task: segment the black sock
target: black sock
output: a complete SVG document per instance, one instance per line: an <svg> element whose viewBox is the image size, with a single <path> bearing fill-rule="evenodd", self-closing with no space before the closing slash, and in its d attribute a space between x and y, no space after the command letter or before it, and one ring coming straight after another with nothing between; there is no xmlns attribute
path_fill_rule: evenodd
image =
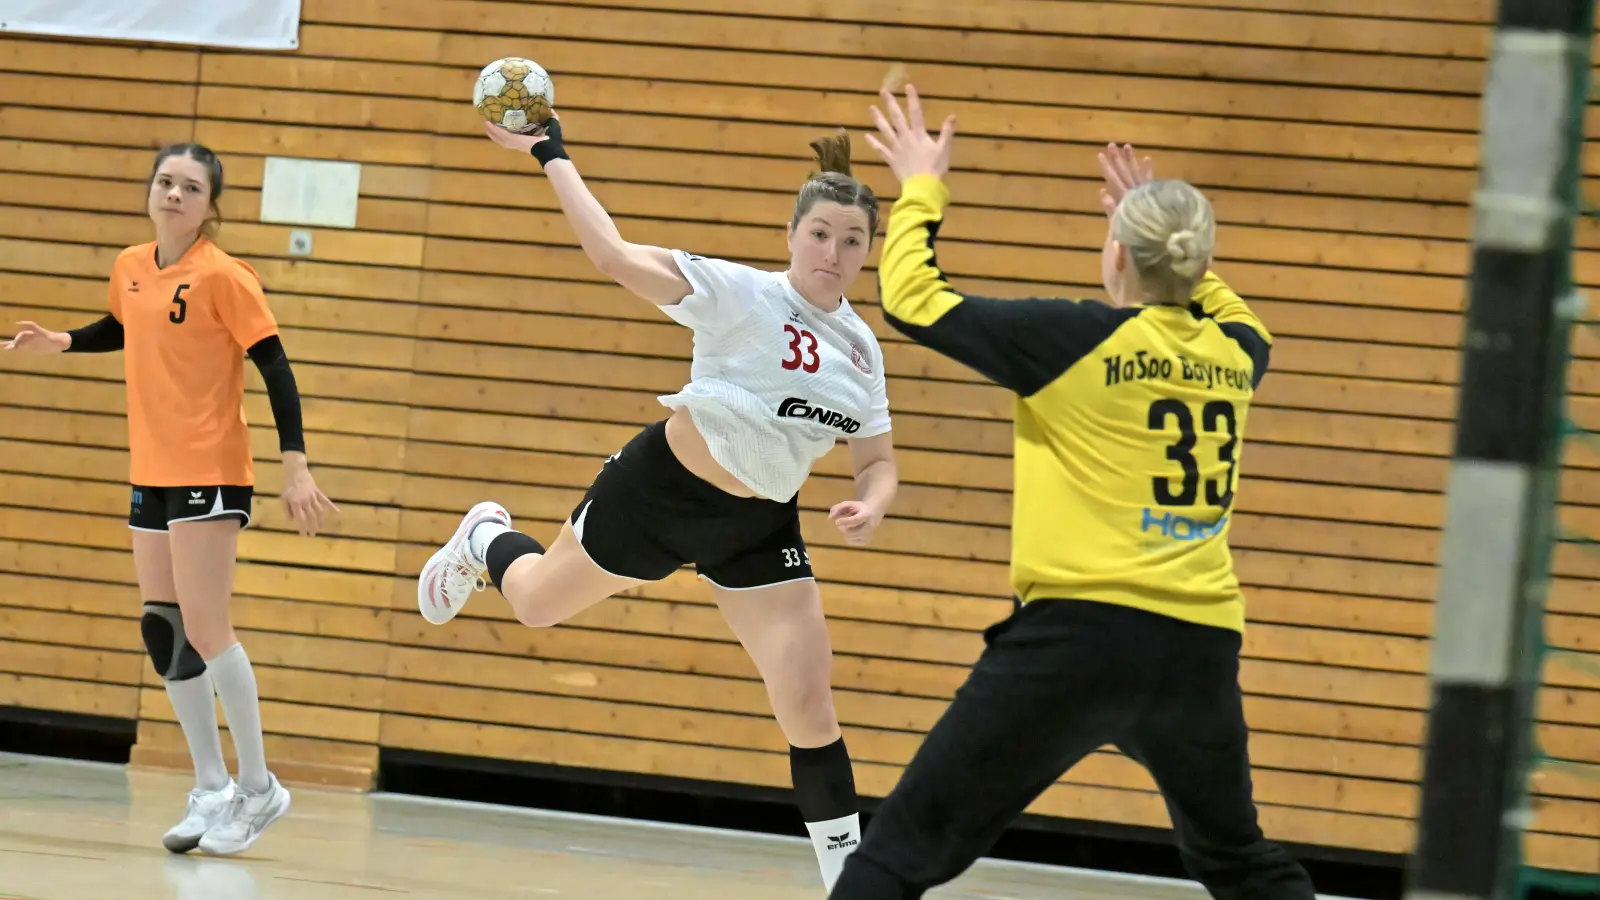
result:
<svg viewBox="0 0 1600 900"><path fill-rule="evenodd" d="M796 802L806 823L831 821L858 813L859 807L852 765L842 736L837 741L822 747L808 748L790 747L791 775Z"/></svg>
<svg viewBox="0 0 1600 900"><path fill-rule="evenodd" d="M506 571L516 559L529 554L541 554L545 552L544 547L528 535L515 531L509 531L495 537L484 553L486 566L491 582L498 588Z"/></svg>

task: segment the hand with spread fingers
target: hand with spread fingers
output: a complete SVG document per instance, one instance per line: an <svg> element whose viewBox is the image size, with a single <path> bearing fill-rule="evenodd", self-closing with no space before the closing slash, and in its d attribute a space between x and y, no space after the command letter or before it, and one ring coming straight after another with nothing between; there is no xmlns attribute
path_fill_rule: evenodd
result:
<svg viewBox="0 0 1600 900"><path fill-rule="evenodd" d="M914 86L909 84L905 87L907 104L904 112L893 94L886 90L881 92L888 115L874 105L870 113L878 129L878 135L868 134L864 138L884 159L898 179L903 182L914 175L926 174L942 177L950 167L951 146L957 118L952 114L946 118L936 140L928 133L919 96Z"/></svg>
<svg viewBox="0 0 1600 900"><path fill-rule="evenodd" d="M570 159L565 150L559 117L552 111L550 117L544 124L533 130L525 133L514 132L491 122L484 122L485 133L495 143L504 148L532 155L544 166L558 159Z"/></svg>
<svg viewBox="0 0 1600 900"><path fill-rule="evenodd" d="M1137 159L1133 146L1125 144L1120 147L1113 143L1108 145L1105 151L1098 154L1099 165L1105 180L1105 185L1100 191L1100 203L1108 216L1113 215L1117 206L1125 195L1136 186L1154 180L1153 161L1148 157Z"/></svg>

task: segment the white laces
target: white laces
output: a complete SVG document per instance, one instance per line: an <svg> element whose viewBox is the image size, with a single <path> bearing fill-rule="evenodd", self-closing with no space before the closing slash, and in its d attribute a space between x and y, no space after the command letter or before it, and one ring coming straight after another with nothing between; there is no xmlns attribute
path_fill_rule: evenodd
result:
<svg viewBox="0 0 1600 900"><path fill-rule="evenodd" d="M218 821L225 824L223 830L233 829L249 831L255 821L261 819L268 807L266 803L273 793L271 788L265 794L253 795L247 794L242 788L236 790ZM260 801L258 805L252 806L251 800Z"/></svg>
<svg viewBox="0 0 1600 900"><path fill-rule="evenodd" d="M444 576L444 594L453 602L473 592L485 590L488 584L479 570L469 565L464 554L460 552L454 552L447 555Z"/></svg>
<svg viewBox="0 0 1600 900"><path fill-rule="evenodd" d="M225 811L222 816L222 820L236 820L240 818L248 798L242 789L236 791L225 806Z"/></svg>
<svg viewBox="0 0 1600 900"><path fill-rule="evenodd" d="M195 788L190 791L189 802L192 808L211 807L220 809L226 806L228 801L238 794L236 790L233 795L226 795L226 788L210 791Z"/></svg>

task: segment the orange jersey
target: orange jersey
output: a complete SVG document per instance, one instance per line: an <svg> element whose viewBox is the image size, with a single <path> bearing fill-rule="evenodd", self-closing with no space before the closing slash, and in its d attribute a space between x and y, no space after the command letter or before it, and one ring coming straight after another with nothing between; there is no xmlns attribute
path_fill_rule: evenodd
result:
<svg viewBox="0 0 1600 900"><path fill-rule="evenodd" d="M114 263L107 296L111 314L123 325L131 472L131 483L155 487L253 485L254 473L249 438L242 406L245 350L279 331L254 270L202 237L178 262L163 269L157 267L155 242L124 249Z"/></svg>

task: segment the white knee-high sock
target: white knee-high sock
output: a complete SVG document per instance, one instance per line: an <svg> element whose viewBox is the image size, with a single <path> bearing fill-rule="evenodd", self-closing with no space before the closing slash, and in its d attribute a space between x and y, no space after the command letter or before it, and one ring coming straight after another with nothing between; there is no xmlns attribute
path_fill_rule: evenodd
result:
<svg viewBox="0 0 1600 900"><path fill-rule="evenodd" d="M195 770L197 788L206 791L220 790L228 784L229 779L223 754L215 708L215 694L212 680L208 670L196 677L180 681L164 681L165 688L188 744Z"/></svg>
<svg viewBox="0 0 1600 900"><path fill-rule="evenodd" d="M249 660L241 644L236 643L216 657L206 661L223 708L238 758L240 786L252 793L265 792L270 785L265 759L257 683Z"/></svg>

